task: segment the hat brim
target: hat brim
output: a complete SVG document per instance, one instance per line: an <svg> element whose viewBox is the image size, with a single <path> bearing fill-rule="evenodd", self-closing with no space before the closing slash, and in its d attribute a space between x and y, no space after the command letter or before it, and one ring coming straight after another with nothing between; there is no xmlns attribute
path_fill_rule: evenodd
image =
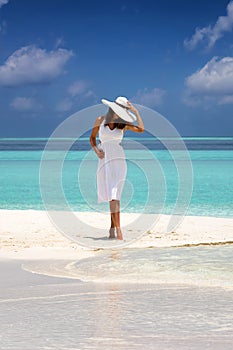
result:
<svg viewBox="0 0 233 350"><path fill-rule="evenodd" d="M122 119L128 122L132 122L133 123L137 119L135 115L128 110L118 105L117 103L109 101L105 99L102 99L101 102L109 107Z"/></svg>

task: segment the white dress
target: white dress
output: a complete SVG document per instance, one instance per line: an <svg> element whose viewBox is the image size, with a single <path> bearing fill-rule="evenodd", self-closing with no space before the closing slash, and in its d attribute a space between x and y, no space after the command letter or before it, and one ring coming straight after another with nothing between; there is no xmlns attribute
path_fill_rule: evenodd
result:
<svg viewBox="0 0 233 350"><path fill-rule="evenodd" d="M101 124L99 130L99 138L101 142L100 146L105 153L105 157L103 159L99 159L98 163L97 176L97 182L98 202L108 202L112 200L120 200L122 191L124 184L126 176L127 170L127 166L124 151L120 143L122 140L124 133L122 129L113 128L115 129L111 130L108 126L104 126L105 120Z"/></svg>

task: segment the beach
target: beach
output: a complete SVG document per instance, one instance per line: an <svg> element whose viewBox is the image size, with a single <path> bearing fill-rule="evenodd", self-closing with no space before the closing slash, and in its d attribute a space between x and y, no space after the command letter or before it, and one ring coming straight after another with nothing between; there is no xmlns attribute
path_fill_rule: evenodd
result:
<svg viewBox="0 0 233 350"><path fill-rule="evenodd" d="M45 211L29 210L0 210L1 225L0 230L0 257L4 258L27 259L78 259L83 257L95 255L95 249L89 249L88 244L86 247L68 239L58 231ZM233 243L233 218L221 218L198 216L185 216L179 226L172 232L166 234L166 226L171 216L165 215L161 215L155 225L148 232L142 233L142 237L127 246L128 248L171 247L187 246L209 244L220 244ZM97 227L103 226L103 219L106 229L106 238L108 235L108 224L106 221L106 216L102 213L84 213L77 213L82 219L95 223ZM107 249L112 247L112 241L106 240L102 240L103 247ZM122 214L122 215L126 222L134 219L134 214ZM99 234L100 238L102 237L102 230ZM98 230L96 230L96 237L98 237Z"/></svg>
<svg viewBox="0 0 233 350"><path fill-rule="evenodd" d="M162 233L169 217L162 215L155 228L136 241L122 249L91 249L69 240L56 230L45 211L27 210L1 210L1 235L0 268L1 288L0 297L2 321L0 326L1 350L42 349L50 350L107 349L131 350L136 349L196 349L227 350L232 348L233 314L232 269L226 270L227 263L232 266L231 243L233 239L233 219L206 217L185 217L175 232ZM101 220L101 214L96 214L95 221Z"/></svg>

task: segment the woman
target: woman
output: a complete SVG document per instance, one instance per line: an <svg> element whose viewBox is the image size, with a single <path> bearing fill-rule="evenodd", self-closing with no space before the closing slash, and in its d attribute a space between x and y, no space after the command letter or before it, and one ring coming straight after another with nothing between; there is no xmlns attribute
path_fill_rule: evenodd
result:
<svg viewBox="0 0 233 350"><path fill-rule="evenodd" d="M123 187L126 176L127 169L125 157L123 149L120 143L126 130L130 130L134 132L144 132L144 125L138 110L128 101L126 97L119 97L113 102L103 99L102 102L110 108L105 116L97 117L90 138L90 142L99 159L98 165L97 176L98 203L109 201L111 217L111 226L109 232L109 238L116 238L119 240L123 240L120 224L120 200ZM96 137L99 132L100 148L96 143ZM137 125L132 125L137 120Z"/></svg>

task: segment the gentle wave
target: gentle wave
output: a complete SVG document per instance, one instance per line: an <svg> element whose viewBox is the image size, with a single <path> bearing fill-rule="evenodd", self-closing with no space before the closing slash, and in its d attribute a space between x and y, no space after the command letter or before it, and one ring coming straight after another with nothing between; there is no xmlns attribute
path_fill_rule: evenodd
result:
<svg viewBox="0 0 233 350"><path fill-rule="evenodd" d="M95 153L91 149L88 151L69 151L66 155L64 151L47 151L46 154L42 151L36 150L21 151L23 150L13 151L9 150L0 152L0 160L19 161L27 160L28 161L41 161L42 157L44 161L49 160L62 160L65 156L65 161L72 161L83 160L85 156L89 158L86 159L96 161L97 159ZM132 160L158 159L156 160L161 161L187 160L187 155L182 151L174 151L171 155L171 153L165 150L151 150L150 152L146 152L143 150L125 150L126 158ZM229 161L233 160L233 151L228 150L224 150L220 151L210 150L206 152L198 150L190 150L189 154L191 161Z"/></svg>
<svg viewBox="0 0 233 350"><path fill-rule="evenodd" d="M144 249L140 250L124 251L102 255L92 260L91 258L69 265L69 269L83 280L93 280L97 282L108 282L112 281L138 283L167 283L199 285L206 286L233 287L233 274L232 265L233 261L232 252L232 246L221 247L176 248L162 249Z"/></svg>
<svg viewBox="0 0 233 350"><path fill-rule="evenodd" d="M149 249L127 249L119 251L105 252L100 252L98 256L84 259L71 263L55 262L51 265L43 262L30 262L23 267L28 270L53 276L59 276L79 279L86 282L111 283L163 284L188 285L211 287L233 288L233 271L232 266L233 262L232 245L220 246L210 246L200 247L192 247Z"/></svg>

